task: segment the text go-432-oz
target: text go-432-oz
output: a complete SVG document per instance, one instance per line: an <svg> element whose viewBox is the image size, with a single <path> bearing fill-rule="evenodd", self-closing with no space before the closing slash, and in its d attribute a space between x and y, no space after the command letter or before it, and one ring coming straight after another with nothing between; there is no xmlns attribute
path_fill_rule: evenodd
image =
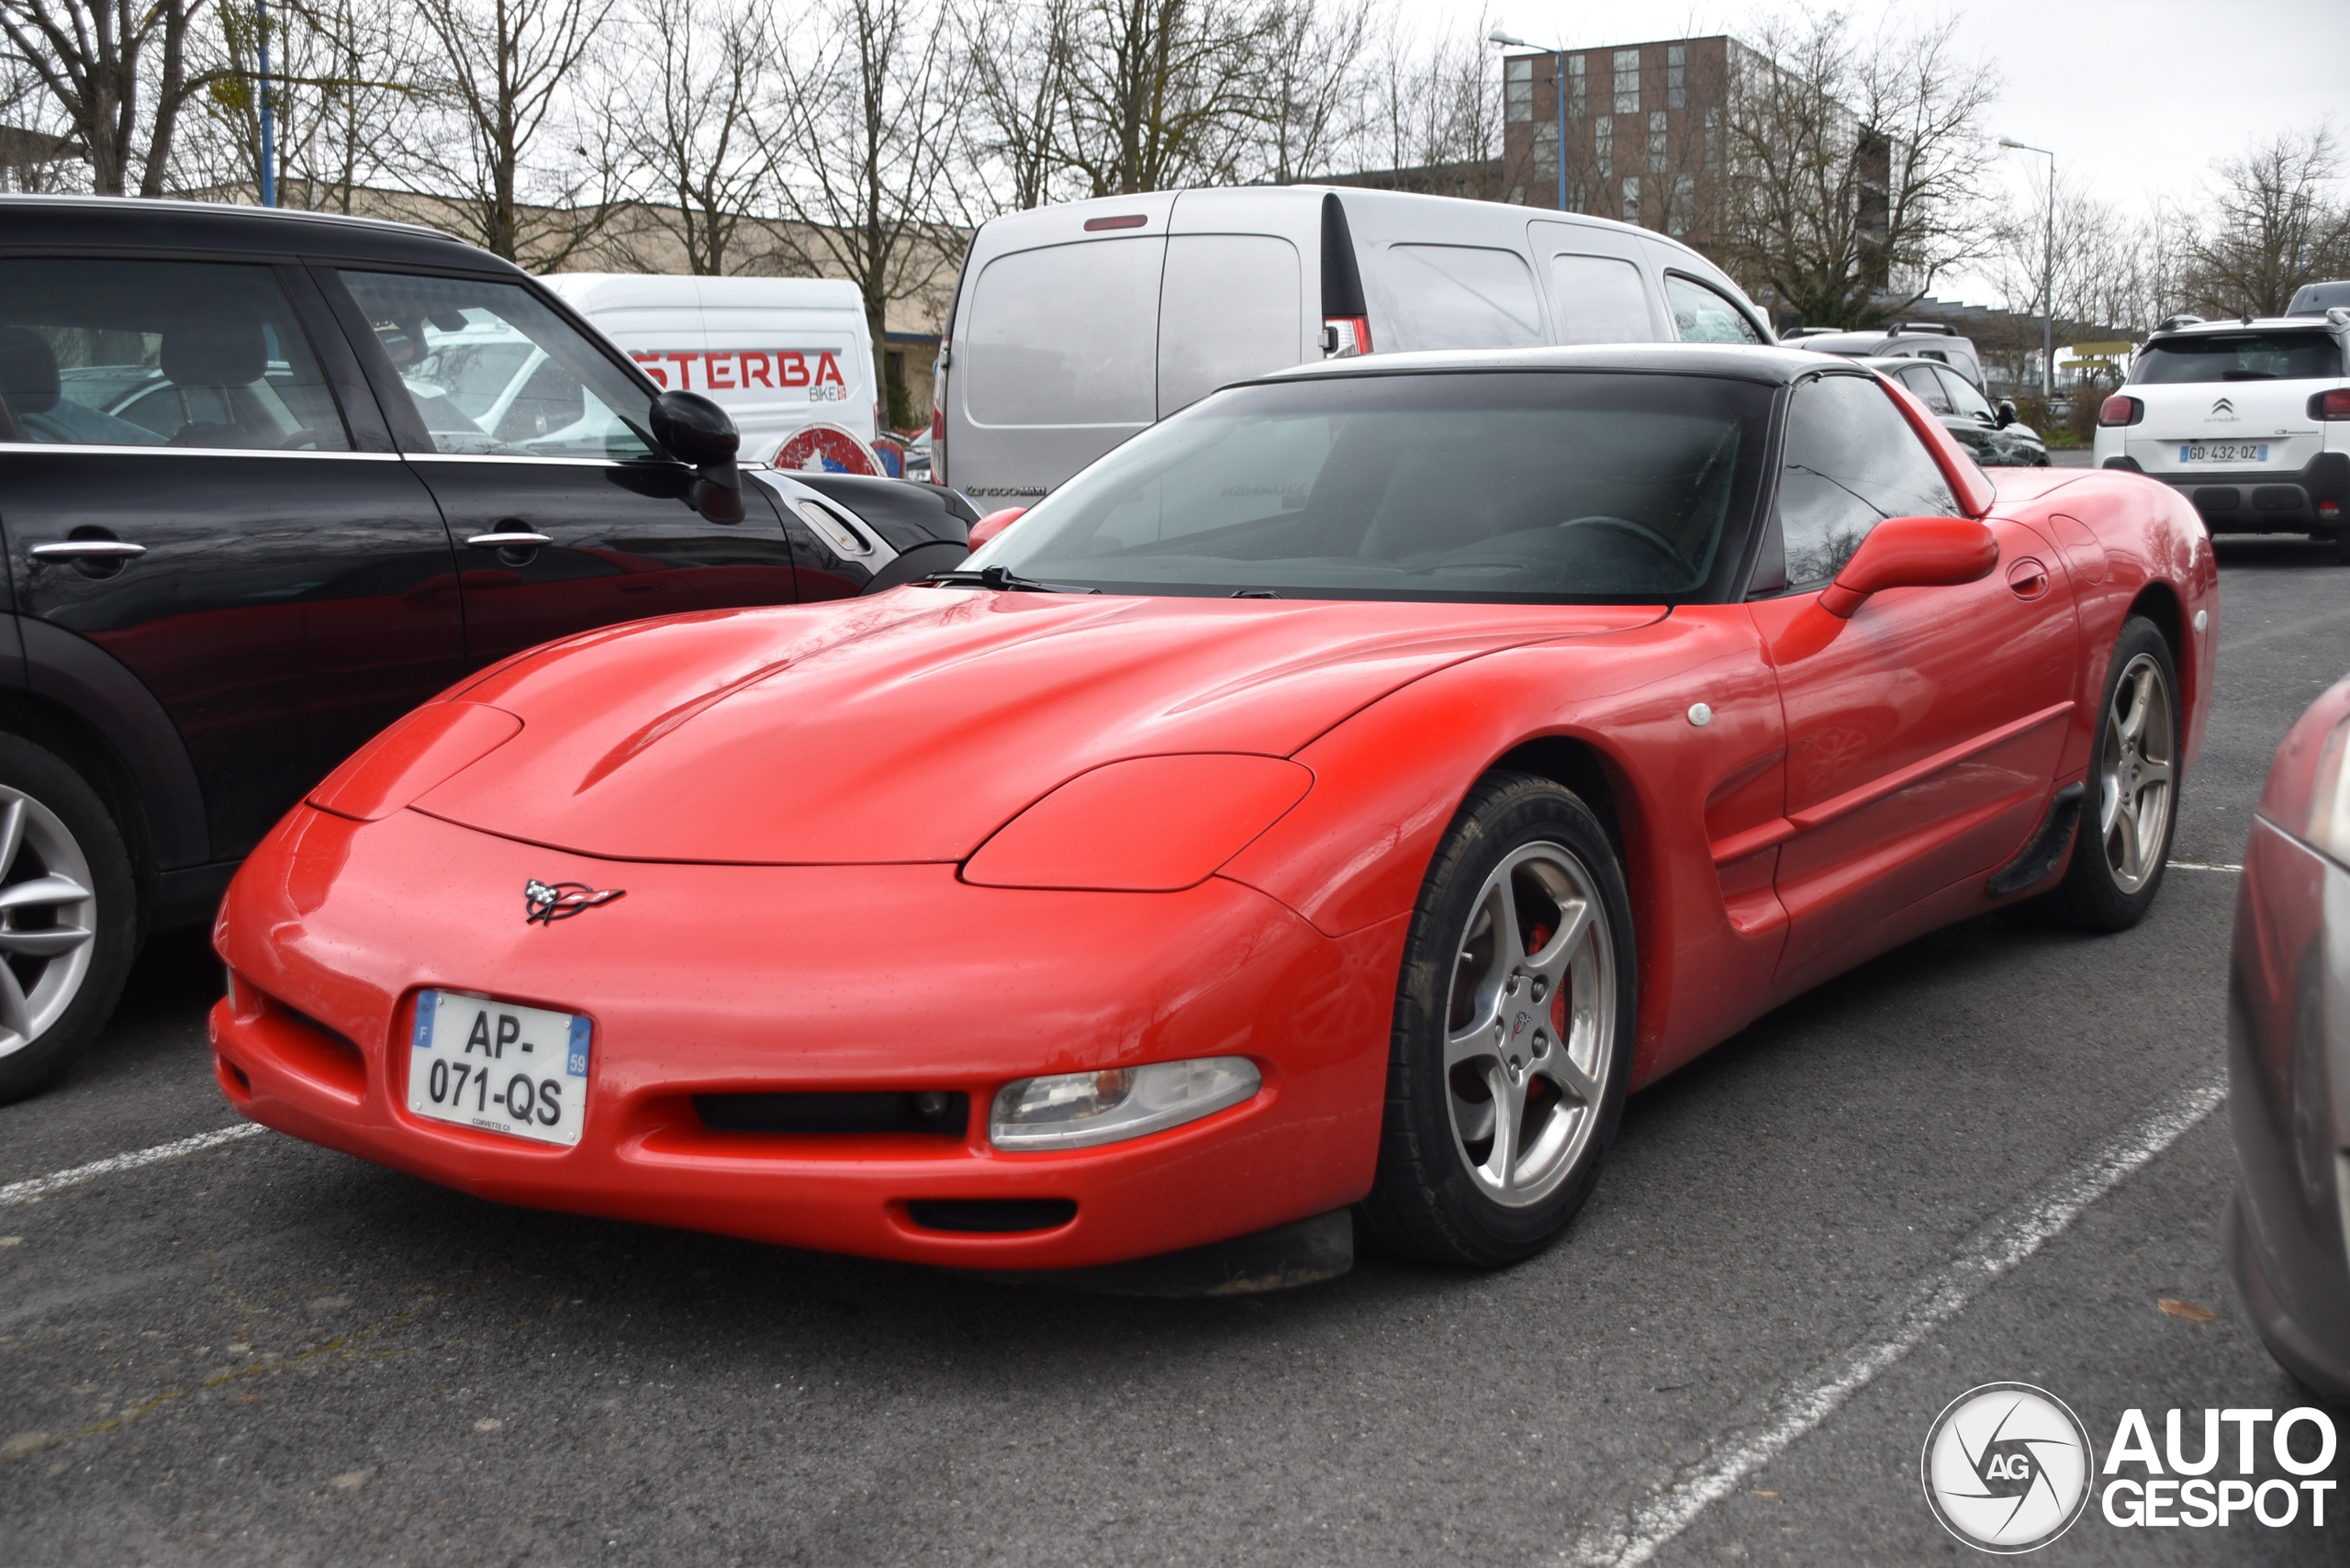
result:
<svg viewBox="0 0 2350 1568"><path fill-rule="evenodd" d="M408 1076L407 1104L416 1115L553 1144L575 1146L581 1137L592 1030L588 1018L442 991L420 992Z"/></svg>

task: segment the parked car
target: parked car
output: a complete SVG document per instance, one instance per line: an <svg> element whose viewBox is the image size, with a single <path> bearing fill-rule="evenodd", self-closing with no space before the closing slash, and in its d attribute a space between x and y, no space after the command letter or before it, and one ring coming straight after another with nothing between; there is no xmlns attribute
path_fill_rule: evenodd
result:
<svg viewBox="0 0 2350 1568"><path fill-rule="evenodd" d="M1795 347L1852 358L1911 357L1930 360L1953 367L1980 396L1988 397L1980 355L1974 343L1948 324L1927 322L1859 330L1807 330L1792 341Z"/></svg>
<svg viewBox="0 0 2350 1568"><path fill-rule="evenodd" d="M2322 316L2331 308L2350 307L2350 280L2335 280L2305 285L2298 289L2288 304L2287 313L2288 317Z"/></svg>
<svg viewBox="0 0 2350 1568"><path fill-rule="evenodd" d="M961 556L968 504L916 486L880 521L778 475L743 476L726 415L694 393L665 393L519 269L444 236L403 225L199 204L0 196L0 514L12 594L0 682L0 801L28 836L0 835L12 858L0 884L0 1099L46 1082L105 1022L143 932L207 920L240 857L307 790L384 725L466 675L551 638L670 611L781 603L890 585Z"/></svg>
<svg viewBox="0 0 2350 1568"><path fill-rule="evenodd" d="M2209 712L2218 580L2208 539L2184 500L2119 474L1986 476L1924 409L1857 364L1780 349L1664 344L1363 357L1300 367L1213 394L1089 465L948 577L876 599L662 624L555 645L478 677L412 715L311 794L239 873L217 932L233 990L213 1014L219 1085L245 1116L487 1198L714 1230L773 1242L995 1270L1098 1266L1269 1233L1316 1238L1311 1273L1344 1266L1353 1216L1382 1247L1454 1264L1501 1265L1549 1245L1594 1187L1625 1096L1824 979L1927 931L2034 895L2088 930L2131 925L2160 890L2177 794Z"/></svg>
<svg viewBox="0 0 2350 1568"><path fill-rule="evenodd" d="M2204 322L2190 317L2165 320L2135 355L2124 386L2100 406L2094 452L2098 465L2146 474L2189 496L2212 532L2304 532L2334 540L2339 558L2350 565L2350 530L2343 526L2350 495L2350 308L2335 307L2321 317Z"/></svg>
<svg viewBox="0 0 2350 1568"><path fill-rule="evenodd" d="M1771 343L1766 319L1720 271L1681 241L1607 219L1405 193L1294 186L1190 190L1071 203L1004 215L980 226L965 259L934 378L932 476L979 500L1037 498L1123 440L1225 384L1294 364L1385 351L1651 341Z"/></svg>
<svg viewBox="0 0 2350 1568"><path fill-rule="evenodd" d="M861 295L853 283L835 279L557 273L540 281L632 357L658 386L701 393L726 409L741 431L744 457L767 464L802 426L818 421L840 427L868 446L878 434L874 350Z"/></svg>
<svg viewBox="0 0 2350 1568"><path fill-rule="evenodd" d="M1873 357L1859 361L1898 383L1916 395L1983 466L2047 466L2050 459L2037 431L2020 422L2014 403L2003 398L1995 406L1948 364L1906 357Z"/></svg>
<svg viewBox="0 0 2350 1568"><path fill-rule="evenodd" d="M2350 1402L2350 679L2322 696L2288 731L2272 763L2246 842L2231 953L2228 1013L2228 1103L2239 1177L2225 1227L2227 1256L2248 1314L2279 1364L2335 1403Z"/></svg>

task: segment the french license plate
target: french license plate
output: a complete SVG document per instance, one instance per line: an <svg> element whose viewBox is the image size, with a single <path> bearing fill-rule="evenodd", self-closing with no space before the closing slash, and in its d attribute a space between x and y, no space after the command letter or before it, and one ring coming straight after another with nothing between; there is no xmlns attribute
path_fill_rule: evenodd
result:
<svg viewBox="0 0 2350 1568"><path fill-rule="evenodd" d="M2271 443L2264 442L2188 442L2179 444L2179 460L2182 465L2200 463L2266 463Z"/></svg>
<svg viewBox="0 0 2350 1568"><path fill-rule="evenodd" d="M408 1108L417 1115L552 1144L576 1146L581 1137L591 1037L591 1022L586 1017L430 989L420 993L408 1080Z"/></svg>

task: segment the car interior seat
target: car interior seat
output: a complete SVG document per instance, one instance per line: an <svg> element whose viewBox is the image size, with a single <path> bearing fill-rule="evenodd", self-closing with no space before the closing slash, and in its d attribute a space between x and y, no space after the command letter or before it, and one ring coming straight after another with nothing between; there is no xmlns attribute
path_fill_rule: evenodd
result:
<svg viewBox="0 0 2350 1568"><path fill-rule="evenodd" d="M166 378L184 392L204 390L216 391L229 411L241 408L237 394L263 378L267 369L265 342L261 322L215 319L170 327L162 335L159 363ZM208 420L188 420L170 437L169 444L185 447L235 447L278 444L276 435L257 420L252 425Z"/></svg>

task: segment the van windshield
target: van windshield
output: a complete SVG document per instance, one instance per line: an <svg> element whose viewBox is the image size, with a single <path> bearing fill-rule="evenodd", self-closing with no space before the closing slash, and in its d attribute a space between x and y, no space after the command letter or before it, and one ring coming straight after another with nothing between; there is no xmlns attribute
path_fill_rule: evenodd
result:
<svg viewBox="0 0 2350 1568"><path fill-rule="evenodd" d="M2290 330L2181 337L2153 342L2141 352L2128 377L2130 383L2150 385L2338 377L2343 375L2343 353L2327 331Z"/></svg>
<svg viewBox="0 0 2350 1568"><path fill-rule="evenodd" d="M1752 510L1772 396L1769 386L1715 377L1595 372L1366 375L1245 386L1219 393L1136 437L1069 480L968 563L1115 593L1518 602L1651 601L1712 597L1725 590Z"/></svg>

